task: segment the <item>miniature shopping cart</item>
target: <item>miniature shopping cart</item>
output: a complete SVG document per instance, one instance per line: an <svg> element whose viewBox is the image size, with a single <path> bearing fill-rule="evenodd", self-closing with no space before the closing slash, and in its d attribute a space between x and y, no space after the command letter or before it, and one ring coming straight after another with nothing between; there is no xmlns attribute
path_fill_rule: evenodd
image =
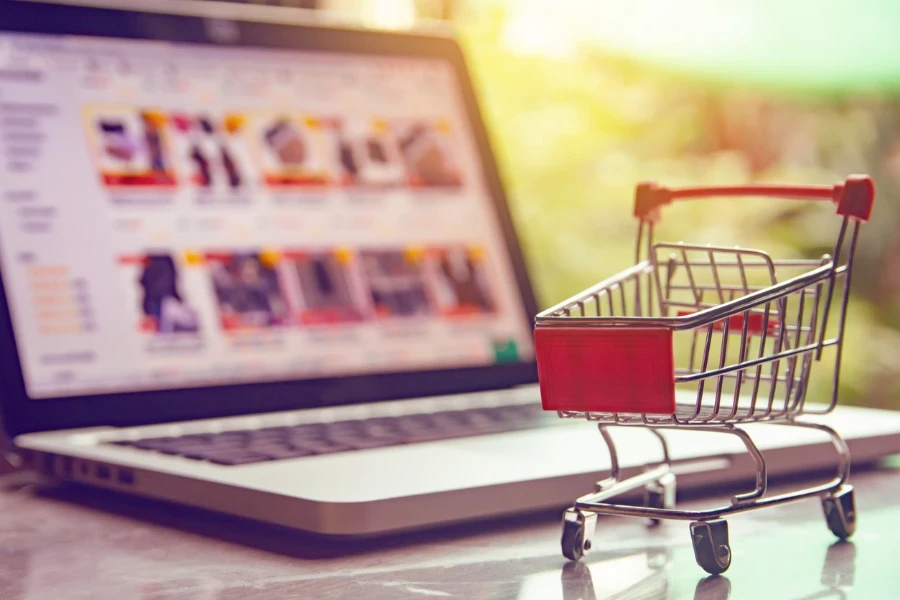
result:
<svg viewBox="0 0 900 600"><path fill-rule="evenodd" d="M867 176L853 176L834 186L749 185L736 187L666 188L650 183L637 186L634 215L639 219L636 265L537 315L535 339L543 408L564 417L596 421L611 454L611 476L597 483L596 492L578 498L563 518L562 553L576 561L591 547L597 514L689 520L696 561L710 574L725 572L731 562L726 515L820 495L828 527L841 540L853 535L856 520L852 486L848 484L850 457L847 445L835 430L822 424L798 420L802 415L831 413L837 403L842 344L856 243L861 223L869 219L874 200L874 186ZM679 199L754 197L833 201L842 220L833 253L818 260L774 260L763 251L732 247L652 242L661 207ZM689 511L675 509L675 480L663 431L676 429L716 432L738 436L757 467L755 489L733 496L729 505L709 510ZM775 496L767 495L766 460L742 424L760 422L815 429L828 435L837 452L837 475L828 483ZM618 452L610 431L613 427L646 427L661 445L661 461L630 477L621 478ZM828 404L806 404L812 366L819 361L833 368ZM644 505L613 503L610 499L644 487Z"/></svg>

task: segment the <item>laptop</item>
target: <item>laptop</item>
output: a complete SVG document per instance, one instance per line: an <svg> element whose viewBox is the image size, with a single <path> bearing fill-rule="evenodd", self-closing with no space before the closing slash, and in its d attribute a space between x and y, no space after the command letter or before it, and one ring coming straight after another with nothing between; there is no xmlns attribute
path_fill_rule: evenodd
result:
<svg viewBox="0 0 900 600"><path fill-rule="evenodd" d="M447 32L385 32L340 26L299 10L182 1L95 5L0 2L0 272L0 399L6 452L13 461L53 479L176 502L331 536L364 536L565 506L591 490L611 465L595 426L541 412L532 338L537 304L459 44ZM672 431L669 438L680 490L752 482L752 462L729 438ZM827 436L759 425L758 441L775 477L831 469L836 461ZM857 466L900 450L900 413L840 406L827 420L848 439ZM642 431L621 432L620 459L626 474L661 457Z"/></svg>

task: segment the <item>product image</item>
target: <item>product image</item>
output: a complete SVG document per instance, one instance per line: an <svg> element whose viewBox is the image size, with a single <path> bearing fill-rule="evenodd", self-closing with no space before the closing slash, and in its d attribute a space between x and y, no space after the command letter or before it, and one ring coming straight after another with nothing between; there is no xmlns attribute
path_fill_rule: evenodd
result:
<svg viewBox="0 0 900 600"><path fill-rule="evenodd" d="M266 143L273 149L282 163L292 166L298 166L303 164L307 155L306 144L296 128L291 122L285 119L281 119L265 132Z"/></svg>
<svg viewBox="0 0 900 600"><path fill-rule="evenodd" d="M157 172L164 172L166 169L166 160L164 154L162 135L162 127L165 122L165 118L158 113L147 111L141 111L141 119L143 124L146 147L149 157L152 171Z"/></svg>
<svg viewBox="0 0 900 600"><path fill-rule="evenodd" d="M431 308L427 294L422 269L421 259L416 252L406 251L366 251L361 253L361 261L376 313L379 317L409 317L431 313Z"/></svg>
<svg viewBox="0 0 900 600"><path fill-rule="evenodd" d="M204 153L195 146L190 150L190 157L194 164L195 170L195 182L202 187L209 187L212 183L211 167L209 161Z"/></svg>
<svg viewBox="0 0 900 600"><path fill-rule="evenodd" d="M173 257L168 254L153 254L143 258L143 268L138 281L142 291L141 308L144 318L142 329L156 333L193 333L199 331L199 319L196 311L186 303L178 289L178 272Z"/></svg>
<svg viewBox="0 0 900 600"><path fill-rule="evenodd" d="M351 254L347 251L314 253L292 258L292 263L296 272L303 303L300 318L303 323L320 323L356 321L363 319L363 314L354 301L348 269Z"/></svg>
<svg viewBox="0 0 900 600"><path fill-rule="evenodd" d="M268 255L257 253L238 253L234 254L211 254L206 257L224 329L229 330L264 327L282 324L286 321L288 309L283 295L273 259Z"/></svg>
<svg viewBox="0 0 900 600"><path fill-rule="evenodd" d="M176 181L168 146L170 124L164 112L153 109L136 109L131 106L86 106L83 113L85 128L103 184L109 187L173 187Z"/></svg>
<svg viewBox="0 0 900 600"><path fill-rule="evenodd" d="M191 182L200 188L211 189L217 185L224 189L235 191L246 183L245 170L239 157L239 149L243 142L243 119L238 115L229 115L222 119L203 114L198 115L178 113L171 117L176 134L175 144L189 168Z"/></svg>
<svg viewBox="0 0 900 600"><path fill-rule="evenodd" d="M458 247L440 251L438 260L437 277L441 300L445 312L452 314L473 314L490 312L494 308L488 287L487 278L483 271L483 253L475 249Z"/></svg>
<svg viewBox="0 0 900 600"><path fill-rule="evenodd" d="M108 156L126 163L132 160L135 156L139 147L138 141L127 134L125 124L120 121L101 120L99 124L101 130L103 134L103 150Z"/></svg>
<svg viewBox="0 0 900 600"><path fill-rule="evenodd" d="M437 123L418 121L411 123L397 126L399 130L398 137L400 147L410 175L411 184L415 187L455 187L461 184L460 168L454 159L449 127L445 122Z"/></svg>
<svg viewBox="0 0 900 600"><path fill-rule="evenodd" d="M252 117L252 128L259 147L263 170L263 179L268 186L275 188L303 188L323 186L329 182L331 157L329 148L333 146L333 120L310 115L260 113Z"/></svg>
<svg viewBox="0 0 900 600"><path fill-rule="evenodd" d="M407 177L406 170L395 138L387 122L375 119L369 122L349 120L339 124L336 128L338 158L342 169L344 182L349 185L380 187L395 187L405 184Z"/></svg>

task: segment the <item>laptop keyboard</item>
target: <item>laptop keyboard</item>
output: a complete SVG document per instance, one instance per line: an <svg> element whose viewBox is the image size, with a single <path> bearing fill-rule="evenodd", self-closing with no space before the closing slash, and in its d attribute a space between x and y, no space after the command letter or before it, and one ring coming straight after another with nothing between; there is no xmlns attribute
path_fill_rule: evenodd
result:
<svg viewBox="0 0 900 600"><path fill-rule="evenodd" d="M124 446L223 465L242 465L268 461L458 438L536 428L557 423L555 414L544 412L538 404L528 404L399 416L230 431L108 442L115 445Z"/></svg>

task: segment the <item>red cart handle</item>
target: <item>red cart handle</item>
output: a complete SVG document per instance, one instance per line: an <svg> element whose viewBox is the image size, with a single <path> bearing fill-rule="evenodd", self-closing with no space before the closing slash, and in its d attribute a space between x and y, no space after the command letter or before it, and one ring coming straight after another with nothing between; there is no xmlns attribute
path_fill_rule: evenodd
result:
<svg viewBox="0 0 900 600"><path fill-rule="evenodd" d="M847 179L832 186L820 185L810 186L788 185L753 184L738 186L721 186L682 188L667 188L652 182L645 182L638 185L636 191L634 213L637 218L643 221L654 222L659 219L659 208L676 200L722 197L749 196L804 200L829 200L837 204L837 214L863 221L869 220L874 201L875 189L872 181L867 175L851 175Z"/></svg>

